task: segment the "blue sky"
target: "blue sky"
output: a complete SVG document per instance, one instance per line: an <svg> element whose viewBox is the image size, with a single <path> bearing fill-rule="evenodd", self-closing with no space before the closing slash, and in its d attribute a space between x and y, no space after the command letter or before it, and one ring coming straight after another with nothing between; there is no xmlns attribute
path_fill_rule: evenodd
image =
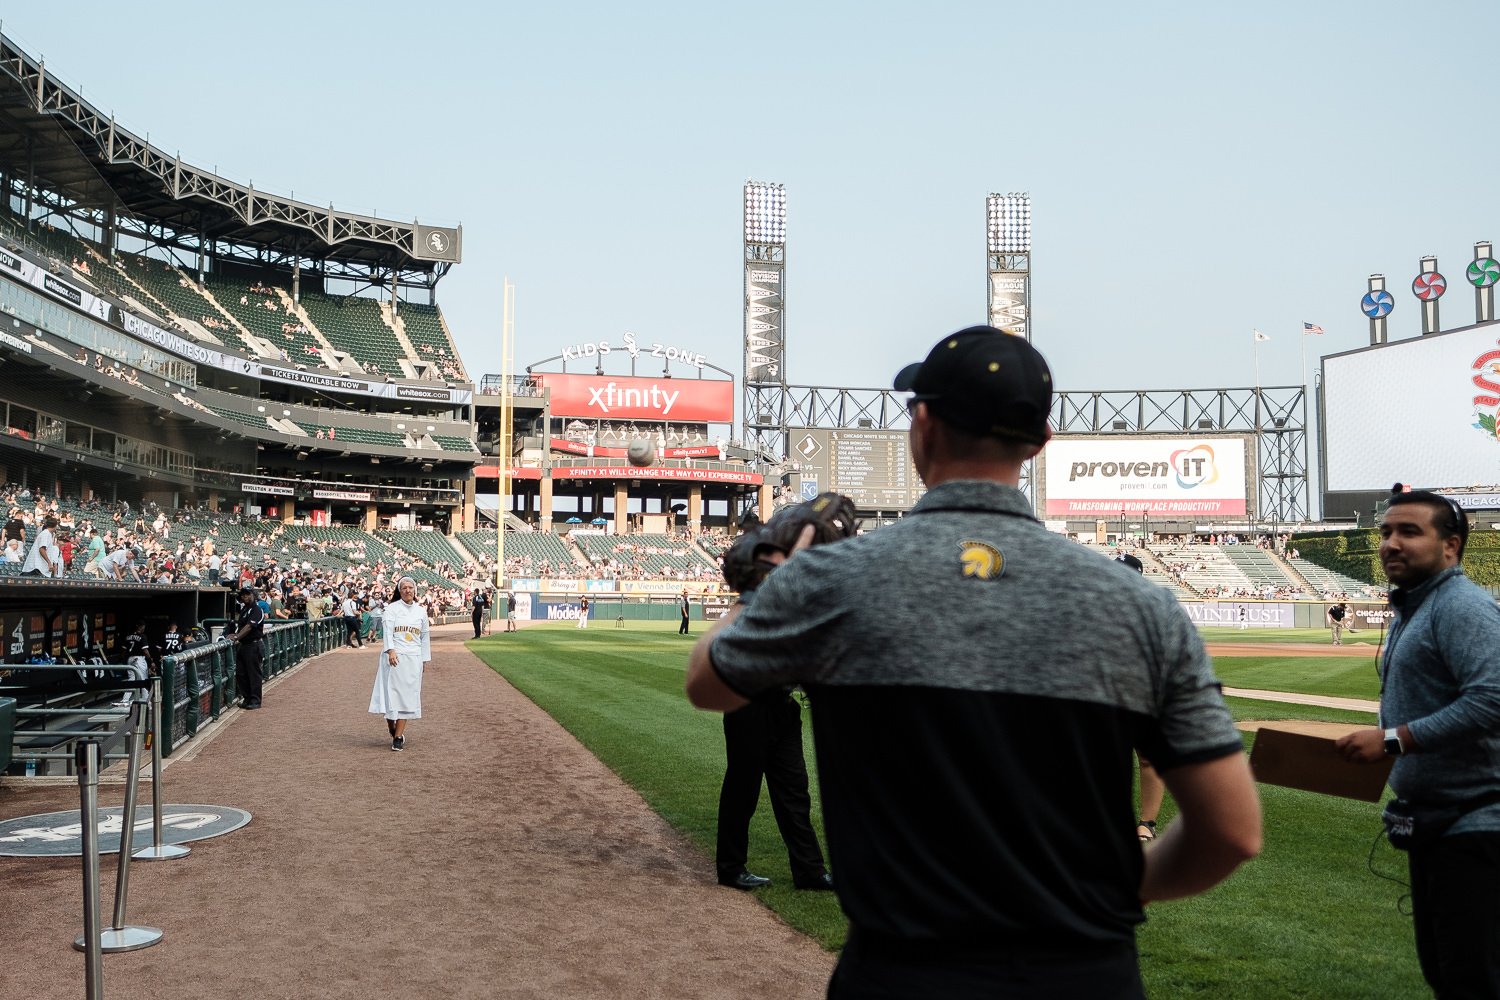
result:
<svg viewBox="0 0 1500 1000"><path fill-rule="evenodd" d="M501 279L517 285L517 362L537 361L581 340L635 336L696 349L732 372L741 370L740 187L750 177L788 187L788 379L796 384L878 386L947 331L985 319L984 195L1027 189L1034 203L1033 333L1063 389L1206 388L1253 383L1252 327L1273 337L1259 349L1263 384L1299 383L1302 321L1324 325L1308 356L1363 347L1368 327L1357 306L1368 274L1383 271L1396 298L1392 338L1417 336L1420 320L1409 286L1423 254L1436 254L1452 289L1442 303L1445 328L1473 322L1472 295L1462 276L1476 240L1496 239L1493 44L1500 8L1492 3L1152 4L439 4L263 2L255 5L78 3L6 5L2 29L67 83L158 146L257 188L354 211L464 227L464 261L440 284L439 297L472 372L498 371Z"/></svg>

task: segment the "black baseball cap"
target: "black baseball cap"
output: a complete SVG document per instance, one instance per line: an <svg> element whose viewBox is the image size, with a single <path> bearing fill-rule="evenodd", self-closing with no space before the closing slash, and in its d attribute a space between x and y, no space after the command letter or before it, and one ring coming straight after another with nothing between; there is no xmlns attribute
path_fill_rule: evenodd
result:
<svg viewBox="0 0 1500 1000"><path fill-rule="evenodd" d="M1142 561L1137 557L1132 554L1127 553L1123 553L1116 556L1114 561L1121 563L1134 570L1138 573L1143 573L1144 569Z"/></svg>
<svg viewBox="0 0 1500 1000"><path fill-rule="evenodd" d="M1047 421L1052 399L1052 379L1045 359L1027 340L992 327L974 325L943 338L932 349L925 360L902 369L893 381L895 390L913 392L913 401L925 401L934 415L953 426L979 434L1017 440L1040 445L1047 441Z"/></svg>

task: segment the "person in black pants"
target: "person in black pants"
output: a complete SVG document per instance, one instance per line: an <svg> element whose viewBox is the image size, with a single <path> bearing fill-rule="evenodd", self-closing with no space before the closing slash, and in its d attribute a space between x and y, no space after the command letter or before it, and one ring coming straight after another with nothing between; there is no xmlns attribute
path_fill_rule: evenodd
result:
<svg viewBox="0 0 1500 1000"><path fill-rule="evenodd" d="M244 587L238 593L240 607L234 638L236 644L236 670L237 684L243 699L243 706L247 711L261 708L263 675L263 658L262 639L265 616L255 599L254 588Z"/></svg>
<svg viewBox="0 0 1500 1000"><path fill-rule="evenodd" d="M779 829L787 848L794 884L798 889L832 890L833 886L810 820L810 799L802 738L801 707L787 690L771 691L738 710L723 716L727 763L718 809L716 864L719 884L747 891L770 883L770 879L750 873L746 868L750 820L756 809L764 776Z"/></svg>
<svg viewBox="0 0 1500 1000"><path fill-rule="evenodd" d="M680 628L678 634L683 635L689 634L690 601L686 588L684 588L679 597L679 607L681 618Z"/></svg>
<svg viewBox="0 0 1500 1000"><path fill-rule="evenodd" d="M476 587L473 592L471 600L472 610L472 620L475 638L477 639L481 637L486 611L489 603L485 590L481 587Z"/></svg>

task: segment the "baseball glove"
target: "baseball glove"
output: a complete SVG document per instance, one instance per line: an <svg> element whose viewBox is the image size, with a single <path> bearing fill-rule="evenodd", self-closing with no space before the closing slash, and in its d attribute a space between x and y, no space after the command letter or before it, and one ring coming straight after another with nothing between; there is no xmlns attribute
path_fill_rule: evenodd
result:
<svg viewBox="0 0 1500 1000"><path fill-rule="evenodd" d="M820 545L839 541L856 535L858 526L853 503L848 497L828 491L807 502L785 507L775 512L765 526L769 544L783 552L790 553L800 538L805 527L811 525L815 528L812 545Z"/></svg>
<svg viewBox="0 0 1500 1000"><path fill-rule="evenodd" d="M722 556L722 570L726 582L734 592L743 594L756 589L777 564L767 561L765 557L772 552L790 554L808 525L815 527L812 545L826 544L854 536L858 526L852 501L845 496L829 492L810 501L785 507L777 511L766 524L749 523Z"/></svg>
<svg viewBox="0 0 1500 1000"><path fill-rule="evenodd" d="M754 590L761 584L774 565L757 557L771 549L765 526L757 523L746 527L722 556L722 572L727 585L736 593L744 594Z"/></svg>

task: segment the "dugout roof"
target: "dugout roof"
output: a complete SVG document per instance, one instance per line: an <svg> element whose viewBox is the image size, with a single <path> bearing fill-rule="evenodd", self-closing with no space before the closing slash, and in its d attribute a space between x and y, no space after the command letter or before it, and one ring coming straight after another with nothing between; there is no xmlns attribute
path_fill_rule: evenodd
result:
<svg viewBox="0 0 1500 1000"><path fill-rule="evenodd" d="M45 67L0 34L0 168L9 180L54 193L62 203L54 207L66 212L111 212L180 234L359 265L439 276L461 258L461 228L433 227L342 212L260 192L184 162L115 124L114 119L47 74Z"/></svg>

